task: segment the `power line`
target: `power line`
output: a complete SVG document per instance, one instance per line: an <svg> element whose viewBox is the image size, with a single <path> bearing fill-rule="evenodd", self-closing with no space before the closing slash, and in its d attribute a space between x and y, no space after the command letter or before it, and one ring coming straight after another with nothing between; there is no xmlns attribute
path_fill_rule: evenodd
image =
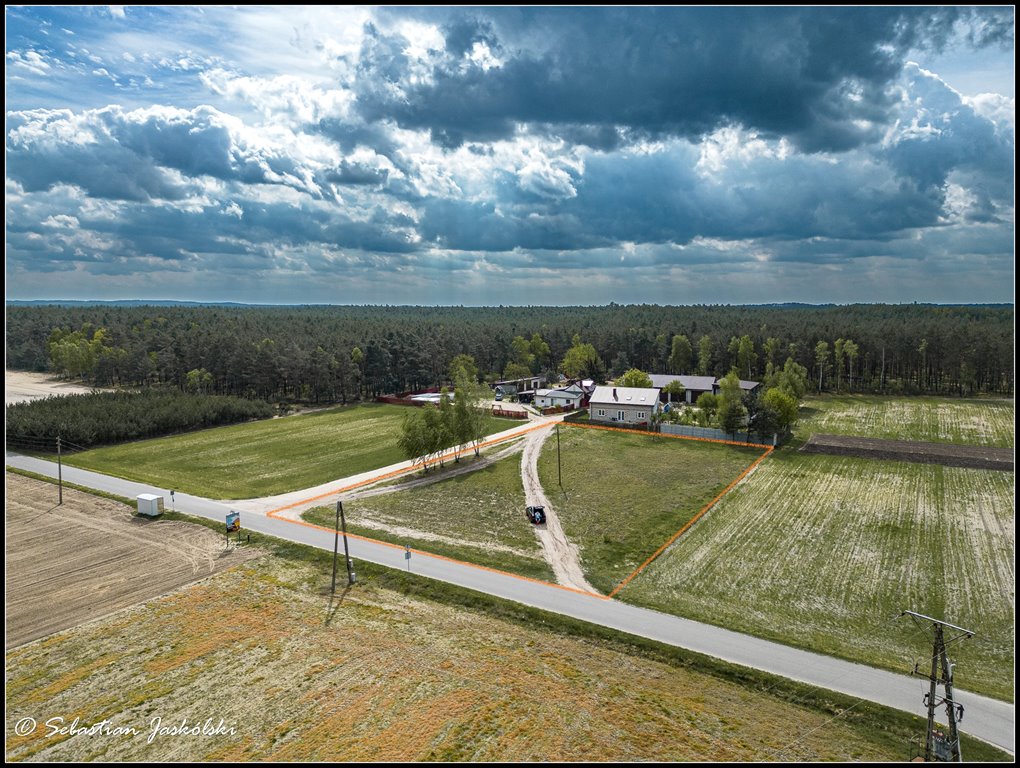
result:
<svg viewBox="0 0 1020 768"><path fill-rule="evenodd" d="M930 687L923 700L928 710L924 757L925 761L962 762L962 755L958 725L963 715L963 706L955 702L953 687L954 665L950 662L946 649L948 645L956 641L973 637L975 632L916 612L905 610L900 614L909 616L916 625L919 621L930 622L933 639L933 650L929 679ZM948 736L935 727L935 709L945 704L948 723ZM959 633L946 640L946 629ZM941 696L937 696L937 688L941 684L945 693ZM914 674L920 675L919 665L915 665Z"/></svg>

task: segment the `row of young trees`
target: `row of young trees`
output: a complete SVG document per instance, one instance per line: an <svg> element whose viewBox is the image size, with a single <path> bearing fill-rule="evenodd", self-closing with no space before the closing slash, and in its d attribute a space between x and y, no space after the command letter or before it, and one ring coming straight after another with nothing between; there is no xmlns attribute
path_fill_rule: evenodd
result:
<svg viewBox="0 0 1020 768"><path fill-rule="evenodd" d="M469 445L473 447L477 456L486 431L488 412L483 406L488 399L488 389L470 378L470 369L474 364L469 356L464 356L450 367L456 384L453 398L445 388L441 391L438 407L430 405L410 410L403 417L398 445L407 459L421 462L425 472L429 470L429 463L437 460L443 465L446 451L458 445ZM460 462L459 453L454 460Z"/></svg>
<svg viewBox="0 0 1020 768"><path fill-rule="evenodd" d="M70 306L7 306L7 365L14 369L51 370L98 385L169 385L183 390L315 402L343 402L384 392L398 392L444 384L450 360L461 353L475 358L480 378L491 380L560 371L570 376L600 380L631 369L722 376L735 367L742 379L763 380L789 357L809 370L821 389L892 393L1013 394L1014 307L952 307L923 305L783 306L736 307L724 306L665 307L649 305L590 307L376 307Z"/></svg>

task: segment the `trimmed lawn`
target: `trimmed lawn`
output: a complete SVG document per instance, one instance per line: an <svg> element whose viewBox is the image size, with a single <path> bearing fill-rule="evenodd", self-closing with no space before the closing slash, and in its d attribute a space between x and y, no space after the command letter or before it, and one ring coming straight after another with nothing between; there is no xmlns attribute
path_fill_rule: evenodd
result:
<svg viewBox="0 0 1020 768"><path fill-rule="evenodd" d="M648 434L637 434L564 426L560 431L563 488L558 485L556 435L548 437L539 460L539 475L544 490L561 521L568 540L579 547L582 568L592 585L607 594L655 551L760 456L763 451Z"/></svg>
<svg viewBox="0 0 1020 768"><path fill-rule="evenodd" d="M1012 399L953 399L938 397L905 397L862 395L824 395L807 397L801 409L801 419L796 428L797 439L805 440L815 433L847 435L877 438L967 444L994 447L1014 447L1015 407Z"/></svg>
<svg viewBox="0 0 1020 768"><path fill-rule="evenodd" d="M543 557L539 543L524 513L524 494L520 474L520 454L515 454L476 471L446 479L428 486L352 500L343 504L349 532L418 549L543 580L554 580L554 575ZM307 521L332 528L335 523L335 507L319 507L302 515Z"/></svg>
<svg viewBox="0 0 1020 768"><path fill-rule="evenodd" d="M771 456L619 594L621 598L675 614L906 674L931 654L931 641L906 618L895 618L907 608L971 629L977 636L949 647L960 688L1009 700L1013 697L1015 573L1014 473L808 454L782 448Z"/></svg>
<svg viewBox="0 0 1020 768"><path fill-rule="evenodd" d="M312 413L248 423L101 448L65 457L66 464L215 499L255 498L303 489L405 460L396 444L406 407L386 404L361 404ZM486 435L514 427L517 422L489 417L486 426Z"/></svg>

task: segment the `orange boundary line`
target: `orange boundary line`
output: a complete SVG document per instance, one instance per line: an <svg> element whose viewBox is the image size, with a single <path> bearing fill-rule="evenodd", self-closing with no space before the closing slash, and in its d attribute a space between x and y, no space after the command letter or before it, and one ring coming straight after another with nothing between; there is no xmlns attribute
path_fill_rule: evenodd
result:
<svg viewBox="0 0 1020 768"><path fill-rule="evenodd" d="M501 575L508 576L521 580L553 587L604 600L610 600L609 596L603 595L534 578L520 575L485 566L476 564L437 554L415 549L409 551L425 556L442 560L482 570ZM406 551L404 546L362 536L356 534L348 533L348 537L397 549L402 551ZM307 527L331 533L335 530L303 520L278 518L286 522L302 525Z"/></svg>
<svg viewBox="0 0 1020 768"><path fill-rule="evenodd" d="M642 430L591 424L578 423L562 421L561 423L567 426L589 429L594 429L630 433L650 436L689 440L753 448L758 449L767 448L771 449L771 446L764 446L760 444L726 440L714 438L709 438L654 432Z"/></svg>
<svg viewBox="0 0 1020 768"><path fill-rule="evenodd" d="M414 471L424 466L424 462L419 462L404 468L356 482L350 485L326 492L282 506L268 512L267 516L277 519L287 519L285 518L276 518L276 513L316 500L341 493ZM507 440L514 439L535 430L552 426L551 422L532 426L512 435L480 443L476 448L481 449ZM442 456L443 460L456 457L475 450L475 447L471 446Z"/></svg>
<svg viewBox="0 0 1020 768"><path fill-rule="evenodd" d="M611 598L625 586L683 534L736 485L745 477L764 459L775 449L771 446L765 446L765 452L759 457L722 491L706 505L677 532L654 553L610 592L609 597ZM740 445L753 445L745 443L736 443ZM717 442L729 442L727 441L713 441ZM703 438L690 438L694 439L705 439Z"/></svg>
<svg viewBox="0 0 1020 768"><path fill-rule="evenodd" d="M396 470L277 508L266 513L267 517L285 522L292 523L327 532L334 532L334 530L304 520L281 517L277 514L291 508L326 497L336 495L366 485L414 471L424 464L419 462L408 467ZM608 596L504 571L421 550L411 549L410 551L422 555L534 583L541 584L609 601ZM533 425L512 435L483 442L477 446L479 449L513 439L538 429L550 427L556 422ZM405 551L403 546L355 534L348 533L349 537ZM474 450L473 446L446 454L443 458L452 458Z"/></svg>

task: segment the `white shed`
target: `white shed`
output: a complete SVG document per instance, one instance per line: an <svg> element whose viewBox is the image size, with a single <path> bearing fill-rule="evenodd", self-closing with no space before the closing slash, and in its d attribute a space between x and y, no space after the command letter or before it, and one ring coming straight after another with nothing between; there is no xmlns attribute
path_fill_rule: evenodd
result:
<svg viewBox="0 0 1020 768"><path fill-rule="evenodd" d="M137 508L138 514L152 517L156 517L162 514L164 510L164 506L163 497L152 494L142 494L137 496Z"/></svg>

